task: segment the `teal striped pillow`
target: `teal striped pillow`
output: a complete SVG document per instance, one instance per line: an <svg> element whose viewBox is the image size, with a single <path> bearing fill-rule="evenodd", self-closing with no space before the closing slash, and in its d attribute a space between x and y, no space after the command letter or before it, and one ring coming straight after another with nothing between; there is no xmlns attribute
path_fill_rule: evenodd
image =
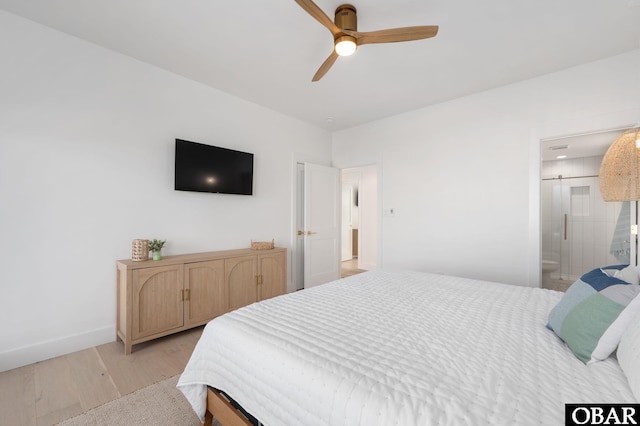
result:
<svg viewBox="0 0 640 426"><path fill-rule="evenodd" d="M606 274L602 269L597 268L584 275L571 286L561 300L550 312L547 327L555 332L569 347L572 351L582 362L587 363L605 359L615 351L622 334L636 312L640 311L640 298L635 298L640 292L640 285L632 285L618 278ZM624 266L608 267L606 269L622 269Z"/></svg>

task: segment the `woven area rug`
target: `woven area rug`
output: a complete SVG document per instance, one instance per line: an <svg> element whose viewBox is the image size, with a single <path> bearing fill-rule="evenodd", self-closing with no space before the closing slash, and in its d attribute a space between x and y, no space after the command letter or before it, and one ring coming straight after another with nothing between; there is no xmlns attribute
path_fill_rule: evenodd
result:
<svg viewBox="0 0 640 426"><path fill-rule="evenodd" d="M188 402L176 387L179 375L170 378L136 391L60 423L59 426L75 426L100 425L107 426L158 425L193 426L201 424Z"/></svg>

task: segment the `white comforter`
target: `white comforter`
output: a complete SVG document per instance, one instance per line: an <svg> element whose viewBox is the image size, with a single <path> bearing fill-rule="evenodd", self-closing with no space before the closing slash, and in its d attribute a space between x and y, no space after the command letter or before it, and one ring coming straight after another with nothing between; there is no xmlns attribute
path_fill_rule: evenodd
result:
<svg viewBox="0 0 640 426"><path fill-rule="evenodd" d="M268 426L361 425L493 425L564 424L564 403L634 402L634 398L616 360L612 359L586 366L573 356L564 344L545 326L549 311L561 297L562 293L425 273L376 271L370 272L248 306L218 318L208 324L177 386L203 420L207 385L223 390L257 418Z"/></svg>

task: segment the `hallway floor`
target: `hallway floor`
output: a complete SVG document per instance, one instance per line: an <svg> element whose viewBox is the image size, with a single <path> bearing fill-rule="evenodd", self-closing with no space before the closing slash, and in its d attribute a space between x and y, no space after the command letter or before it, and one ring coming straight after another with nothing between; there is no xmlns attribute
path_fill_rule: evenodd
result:
<svg viewBox="0 0 640 426"><path fill-rule="evenodd" d="M358 258L353 258L353 259L341 262L341 277L343 278L349 276L358 274L367 271L362 269L358 269Z"/></svg>

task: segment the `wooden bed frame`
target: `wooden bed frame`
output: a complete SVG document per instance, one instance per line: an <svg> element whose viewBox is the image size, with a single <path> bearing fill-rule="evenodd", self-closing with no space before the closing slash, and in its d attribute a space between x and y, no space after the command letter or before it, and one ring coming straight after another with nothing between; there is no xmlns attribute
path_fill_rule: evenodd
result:
<svg viewBox="0 0 640 426"><path fill-rule="evenodd" d="M253 426L251 422L237 409L229 401L223 394L214 388L208 387L207 390L207 408L204 426L213 426L213 417L224 426Z"/></svg>

